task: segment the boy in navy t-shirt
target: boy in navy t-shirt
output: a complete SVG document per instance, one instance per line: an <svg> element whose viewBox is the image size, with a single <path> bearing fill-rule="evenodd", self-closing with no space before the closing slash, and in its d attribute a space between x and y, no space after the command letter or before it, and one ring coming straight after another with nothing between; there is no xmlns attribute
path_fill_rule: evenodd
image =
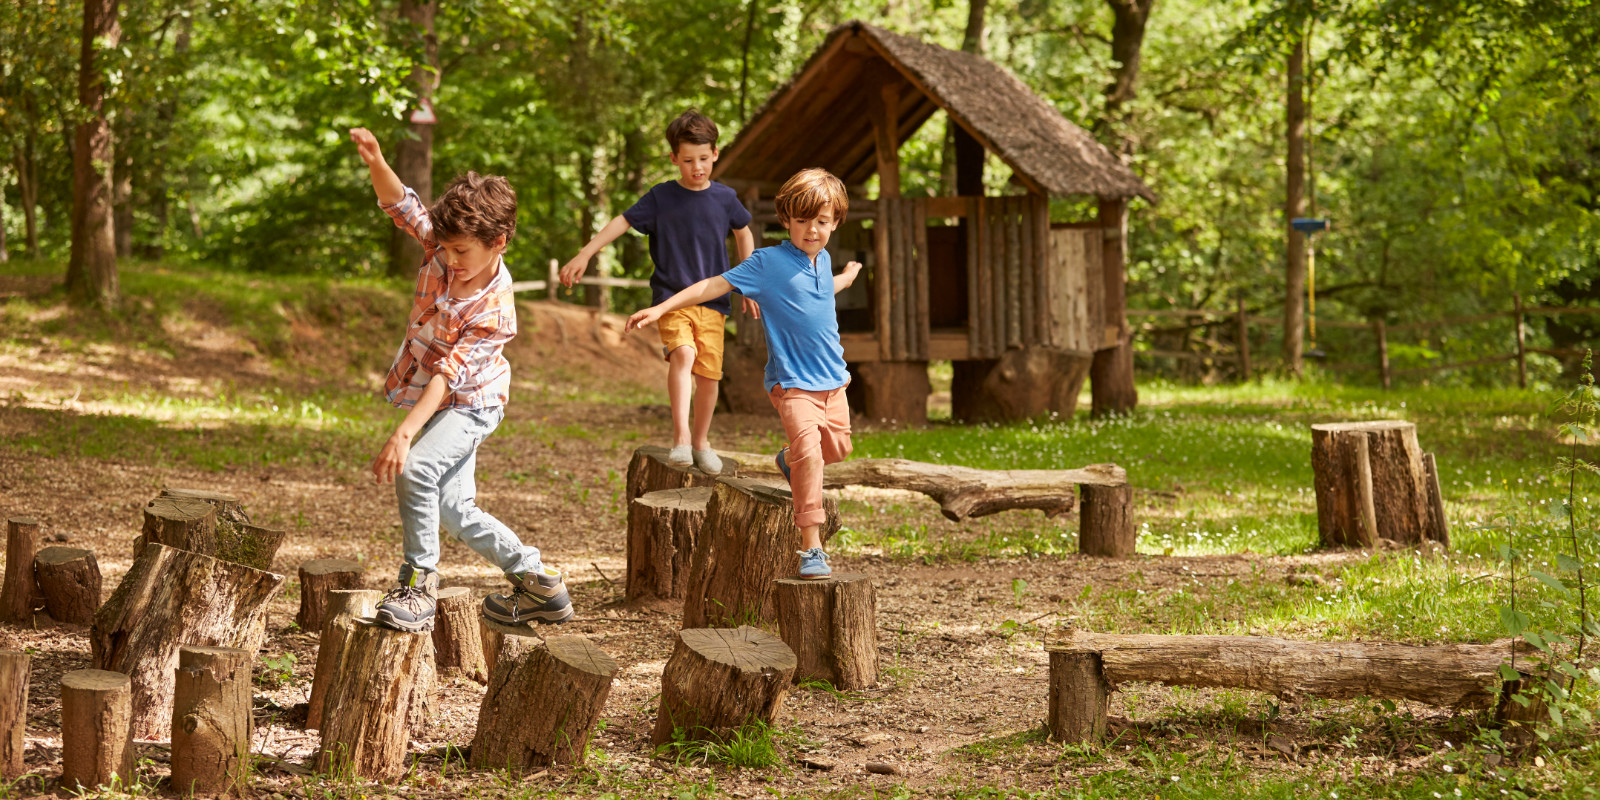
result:
<svg viewBox="0 0 1600 800"><path fill-rule="evenodd" d="M649 249L655 268L651 281L653 303L659 303L690 285L725 272L729 268L725 240L730 231L734 233L740 262L754 250L754 239L748 227L751 217L732 189L709 178L717 157L718 128L710 119L691 108L670 123L666 132L672 162L680 171L680 179L657 184L624 213L610 221L560 272L560 280L568 288L580 279L593 256L632 227L649 236ZM708 474L719 474L722 465L708 438L722 371L724 321L730 309L727 291L660 318L659 326L664 356L669 363L668 391L675 436L667 461L675 466L696 466ZM744 300L746 313L759 315L754 301ZM692 389L693 425L690 418Z"/></svg>
<svg viewBox="0 0 1600 800"><path fill-rule="evenodd" d="M824 169L807 169L788 179L775 198L776 213L791 237L780 245L760 249L725 274L706 279L629 318L627 329L640 328L678 310L736 290L761 306L769 354L764 383L778 412L789 443L776 457L777 464L791 484L796 524L803 535L799 577L819 580L832 575L819 535L825 516L823 505L823 467L842 460L851 453L851 434L845 388L849 379L839 335L834 295L851 284L863 266L852 260L838 276L833 275L830 254L824 249L833 230L844 220L849 202L843 183Z"/></svg>

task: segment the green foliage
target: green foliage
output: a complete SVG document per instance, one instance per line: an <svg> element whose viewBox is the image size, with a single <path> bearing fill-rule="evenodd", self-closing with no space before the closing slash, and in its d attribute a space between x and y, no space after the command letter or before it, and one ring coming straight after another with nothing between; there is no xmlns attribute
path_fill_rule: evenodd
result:
<svg viewBox="0 0 1600 800"><path fill-rule="evenodd" d="M271 688L277 688L293 680L297 657L290 651L277 656L269 656L265 655L261 656L262 669L256 677L257 682Z"/></svg>
<svg viewBox="0 0 1600 800"><path fill-rule="evenodd" d="M672 740L657 748L658 754L672 757L677 764L721 764L738 768L760 769L778 765L782 760L782 739L797 737L797 732L780 731L759 719L753 718L724 737L717 737L702 729L700 733L705 735L692 738L690 732L680 728L674 729Z"/></svg>

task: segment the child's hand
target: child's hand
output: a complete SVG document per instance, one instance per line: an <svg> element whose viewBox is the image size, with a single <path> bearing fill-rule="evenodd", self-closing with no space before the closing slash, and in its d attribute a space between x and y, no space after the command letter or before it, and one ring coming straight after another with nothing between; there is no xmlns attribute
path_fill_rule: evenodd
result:
<svg viewBox="0 0 1600 800"><path fill-rule="evenodd" d="M760 309L757 302L748 297L741 296L741 306L743 313L755 319L760 320Z"/></svg>
<svg viewBox="0 0 1600 800"><path fill-rule="evenodd" d="M625 326L625 333L634 330L641 329L645 326L656 323L663 314L657 307L652 307L637 312L630 317Z"/></svg>
<svg viewBox="0 0 1600 800"><path fill-rule="evenodd" d="M563 286L570 288L580 279L588 266L590 259L584 255L580 254L563 266L559 273L559 280Z"/></svg>
<svg viewBox="0 0 1600 800"><path fill-rule="evenodd" d="M863 267L862 263L855 261L850 261L836 278L835 283L835 293L843 289L850 286L859 274Z"/></svg>
<svg viewBox="0 0 1600 800"><path fill-rule="evenodd" d="M376 163L383 163L383 158L380 147L376 138L370 131L364 128L357 127L350 130L350 138L357 146L360 157L370 166Z"/></svg>
<svg viewBox="0 0 1600 800"><path fill-rule="evenodd" d="M375 478L375 482L381 484L392 483L403 469L409 452L410 438L401 436L398 432L389 438L381 451L372 463L370 468Z"/></svg>

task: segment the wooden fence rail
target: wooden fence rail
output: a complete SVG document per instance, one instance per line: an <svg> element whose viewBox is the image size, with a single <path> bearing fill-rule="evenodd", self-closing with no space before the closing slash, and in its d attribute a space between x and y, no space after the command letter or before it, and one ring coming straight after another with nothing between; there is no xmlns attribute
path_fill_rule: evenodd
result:
<svg viewBox="0 0 1600 800"><path fill-rule="evenodd" d="M556 259L550 259L549 264L548 280L516 281L511 286L512 292L547 292L550 300L556 300L558 289L561 285L558 277L560 265ZM648 288L651 283L647 280L616 278L598 275L586 275L576 282L582 285L599 286L603 289L616 288ZM602 303L602 307L608 304Z"/></svg>

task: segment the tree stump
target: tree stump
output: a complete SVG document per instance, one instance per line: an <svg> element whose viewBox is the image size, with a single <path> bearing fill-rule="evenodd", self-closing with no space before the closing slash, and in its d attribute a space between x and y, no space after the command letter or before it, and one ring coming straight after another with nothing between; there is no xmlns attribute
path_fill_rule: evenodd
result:
<svg viewBox="0 0 1600 800"><path fill-rule="evenodd" d="M847 393L859 399L859 412L862 419L876 423L915 427L925 426L927 422L927 402L931 391L927 361L910 361L906 362L865 362L855 365L850 386L855 391Z"/></svg>
<svg viewBox="0 0 1600 800"><path fill-rule="evenodd" d="M696 547L685 594L682 628L720 627L744 624L768 625L776 621L772 582L778 577L791 574L798 566L797 552L800 548L800 533L793 523L793 506L790 491L738 478L717 480ZM824 498L827 518L821 529L824 542L840 527L837 505L832 498Z"/></svg>
<svg viewBox="0 0 1600 800"><path fill-rule="evenodd" d="M553 765L582 765L589 737L602 712L618 667L615 660L581 635L548 637L543 647L533 647L516 656L500 662L482 702L471 753L473 765L482 769L504 769L519 773Z"/></svg>
<svg viewBox="0 0 1600 800"><path fill-rule="evenodd" d="M498 664L516 659L529 650L539 646L542 641L538 634L531 626L523 625L514 626L506 625L479 615L478 620L480 636L489 684L493 684L495 671Z"/></svg>
<svg viewBox="0 0 1600 800"><path fill-rule="evenodd" d="M626 596L628 600L652 597L662 599L681 599L688 581L695 545L712 492L709 485L691 488L654 491L635 498L630 505L627 544Z"/></svg>
<svg viewBox="0 0 1600 800"><path fill-rule="evenodd" d="M1069 419L1074 415L1082 384L1090 369L1091 359L1085 354L1035 346L1006 350L999 359L954 361L951 388L952 418L966 422L992 421L1003 422L1033 419L1050 414Z"/></svg>
<svg viewBox="0 0 1600 800"><path fill-rule="evenodd" d="M355 620L354 627L337 680L328 693L316 771L331 774L348 768L357 776L373 780L394 780L406 772L410 709L413 703L417 677L432 639L425 633L410 633L387 628L370 619Z"/></svg>
<svg viewBox="0 0 1600 800"><path fill-rule="evenodd" d="M480 605L471 589L464 587L450 587L438 590L435 623L432 633L437 670L448 676L462 675L481 684L488 683L489 672L485 661L479 621L482 617Z"/></svg>
<svg viewBox="0 0 1600 800"><path fill-rule="evenodd" d="M321 730L326 697L330 687L336 682L343 663L344 652L354 628L355 620L373 616L383 593L376 590L329 590L327 599L326 618L321 629L312 686L309 697L306 729Z"/></svg>
<svg viewBox="0 0 1600 800"><path fill-rule="evenodd" d="M21 624L31 624L34 612L43 605L32 568L35 555L39 548L40 527L35 519L19 517L8 519L7 526L6 567L3 584L0 588L0 621Z"/></svg>
<svg viewBox="0 0 1600 800"><path fill-rule="evenodd" d="M776 606L781 637L794 653L797 661L796 682L806 679L823 680L842 690L860 689L875 685L878 673L875 590L871 580L865 574L835 574L829 580L779 579L775 583Z"/></svg>
<svg viewBox="0 0 1600 800"><path fill-rule="evenodd" d="M742 626L736 629L682 629L662 676L661 702L651 741L656 747L673 740L675 729L691 740L726 739L732 732L754 718L771 724L788 692L797 664L795 654L781 639L754 627Z"/></svg>
<svg viewBox="0 0 1600 800"><path fill-rule="evenodd" d="M1067 743L1100 742L1105 735L1111 688L1106 681L1099 653L1051 652L1048 695L1047 725L1053 739Z"/></svg>
<svg viewBox="0 0 1600 800"><path fill-rule="evenodd" d="M1413 422L1382 421L1312 425L1312 460L1321 543L1326 547L1372 547L1380 537L1411 545L1427 541L1448 542L1448 531L1441 513L1442 501L1435 503L1431 494L1435 477L1428 472Z"/></svg>
<svg viewBox="0 0 1600 800"><path fill-rule="evenodd" d="M124 673L132 677L134 718L132 731L140 738L167 738L170 731L173 682L181 645L239 647L249 649L267 604L282 587L284 577L219 559L152 543L136 561L106 603L96 612L90 634L94 667Z"/></svg>
<svg viewBox="0 0 1600 800"><path fill-rule="evenodd" d="M635 450L628 468L625 487L625 500L630 506L637 497L653 492L668 489L681 489L699 486L713 486L717 476L710 476L693 466L680 467L667 464L668 449L660 446L646 445ZM726 457L722 457L723 469L719 476L728 477L736 475L740 465L736 460Z"/></svg>
<svg viewBox="0 0 1600 800"><path fill-rule="evenodd" d="M133 737L134 701L132 684L128 675L96 669L72 671L63 676L60 690L61 698L63 786L91 788L110 784L115 777L125 786L134 779Z"/></svg>
<svg viewBox="0 0 1600 800"><path fill-rule="evenodd" d="M160 492L159 497L179 498L205 501L216 510L216 517L219 522L238 523L249 523L250 519L239 498L228 494L199 489L175 487L167 487Z"/></svg>
<svg viewBox="0 0 1600 800"><path fill-rule="evenodd" d="M24 756L28 700L30 656L23 652L0 649L0 780L12 780L25 773Z"/></svg>
<svg viewBox="0 0 1600 800"><path fill-rule="evenodd" d="M262 570L270 569L276 553L286 535L285 531L264 528L251 524L236 500L223 495L185 490L168 490L145 506L143 528L133 548L136 558L146 544L153 542L214 557ZM212 495L213 499L204 499L198 495ZM169 494L175 491L188 492L180 495Z"/></svg>
<svg viewBox="0 0 1600 800"><path fill-rule="evenodd" d="M182 646L176 671L172 723L171 754L171 787L181 796L243 796L248 787L252 707L251 688L251 654L241 649Z"/></svg>
<svg viewBox="0 0 1600 800"><path fill-rule="evenodd" d="M1136 553L1137 529L1131 514L1132 488L1126 484L1115 486L1102 486L1085 484L1080 487L1081 494L1079 552L1085 555L1115 558L1126 558Z"/></svg>
<svg viewBox="0 0 1600 800"><path fill-rule="evenodd" d="M53 546L39 551L34 560L34 575L47 612L58 622L86 625L92 623L94 614L100 605L102 578L95 555L90 550Z"/></svg>
<svg viewBox="0 0 1600 800"><path fill-rule="evenodd" d="M327 593L331 590L359 589L364 569L358 562L339 559L317 559L304 562L298 568L300 587L300 604L295 623L305 632L320 632L327 612Z"/></svg>

